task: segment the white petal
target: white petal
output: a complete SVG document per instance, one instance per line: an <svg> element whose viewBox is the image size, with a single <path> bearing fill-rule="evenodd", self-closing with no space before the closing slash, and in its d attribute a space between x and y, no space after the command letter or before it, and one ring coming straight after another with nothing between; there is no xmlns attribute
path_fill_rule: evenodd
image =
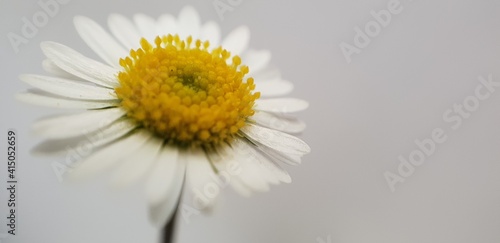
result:
<svg viewBox="0 0 500 243"><path fill-rule="evenodd" d="M255 80L257 84L258 85L260 84L258 83L263 83L275 81L280 81L282 80L280 71L276 68L271 68L262 71L253 73L252 76Z"/></svg>
<svg viewBox="0 0 500 243"><path fill-rule="evenodd" d="M293 90L294 87L292 83L287 81L281 80L283 81L260 82L256 82L256 90L260 92L261 93L261 97L273 97L285 95L289 93Z"/></svg>
<svg viewBox="0 0 500 243"><path fill-rule="evenodd" d="M252 158L249 157L250 151L246 150L240 148L235 146L231 147L222 145L224 150L229 150L227 159L225 159L226 163L232 163L232 166L236 172L234 176L240 180L235 182L237 183L240 182L247 188L251 189L252 191L263 192L269 191L269 186L265 178L261 175L262 171L258 164L252 162ZM236 184L237 190L241 189Z"/></svg>
<svg viewBox="0 0 500 243"><path fill-rule="evenodd" d="M162 148L152 171L147 182L146 187L146 192L149 204L155 205L166 199L168 197L174 182L175 175L178 171L177 167L184 166L185 163L179 163L178 157L179 153L179 149L169 145L167 145Z"/></svg>
<svg viewBox="0 0 500 243"><path fill-rule="evenodd" d="M305 123L295 118L289 117L279 116L275 114L261 111L257 111L253 116L248 119L253 120L259 125L276 130L288 133L299 133L303 131L306 127Z"/></svg>
<svg viewBox="0 0 500 243"><path fill-rule="evenodd" d="M250 187L253 191L262 192L266 192L270 190L269 184L268 183L266 179L261 175L262 171L258 165L250 163L251 162L245 163L241 162L242 171L241 172L238 176L241 180L241 182L245 184L249 189ZM248 161L248 158L239 158L242 159L247 159Z"/></svg>
<svg viewBox="0 0 500 243"><path fill-rule="evenodd" d="M158 22L157 32L160 36L172 34L173 35L177 34L178 30L176 18L169 14L164 14L159 17Z"/></svg>
<svg viewBox="0 0 500 243"><path fill-rule="evenodd" d="M235 177L231 180L230 185L233 189L235 191L240 195L246 197L250 197L252 194L252 190L242 182L241 178L237 177Z"/></svg>
<svg viewBox="0 0 500 243"><path fill-rule="evenodd" d="M186 37L191 36L195 39L199 38L200 30L200 18L198 12L191 6L184 6L186 7L182 8L179 14L178 19L178 32L181 39L185 39Z"/></svg>
<svg viewBox="0 0 500 243"><path fill-rule="evenodd" d="M45 71L58 77L64 78L75 79L80 79L75 76L65 71L60 68L53 62L49 59L46 59L42 61L42 66Z"/></svg>
<svg viewBox="0 0 500 243"><path fill-rule="evenodd" d="M275 174L278 170L265 156L261 154L252 147L245 142L240 139L235 139L231 144L235 150L240 150L239 154L246 153L246 154L242 163L257 167L256 170L258 170L260 177L268 183L275 184L279 184L280 180L277 175L279 174Z"/></svg>
<svg viewBox="0 0 500 243"><path fill-rule="evenodd" d="M44 54L60 68L69 73L83 79L103 86L112 88L118 84L116 77L118 70L106 65L86 57L74 50L61 44L53 42L42 42L41 47Z"/></svg>
<svg viewBox="0 0 500 243"><path fill-rule="evenodd" d="M33 125L34 132L39 135L43 136L50 139L64 138L68 138L85 134L95 131L110 124L125 114L125 110L118 108L110 108L112 109L92 110L77 114L54 117L49 118L38 121Z"/></svg>
<svg viewBox="0 0 500 243"><path fill-rule="evenodd" d="M108 25L111 32L115 37L121 43L129 50L138 48L140 46L140 42L141 36L138 31L135 25L127 18L121 15L117 14L111 14L108 19Z"/></svg>
<svg viewBox="0 0 500 243"><path fill-rule="evenodd" d="M210 42L210 46L213 48L218 46L220 42L220 37L221 33L219 25L216 22L212 21L208 21L202 26L200 35L200 39L203 41L207 40Z"/></svg>
<svg viewBox="0 0 500 243"><path fill-rule="evenodd" d="M280 152L287 154L302 155L306 154L310 152L310 147L303 141L298 138L288 134L278 131L266 128L251 124L246 124L248 125L240 129L248 138L254 142L258 143L273 149Z"/></svg>
<svg viewBox="0 0 500 243"><path fill-rule="evenodd" d="M98 101L76 100L68 99L56 97L52 97L48 95L44 94L40 94L32 92L26 92L24 93L20 93L16 95L16 98L21 101L35 105L65 109L97 109L110 107L114 107L118 105L118 101Z"/></svg>
<svg viewBox="0 0 500 243"><path fill-rule="evenodd" d="M185 161L181 161L175 173L175 177L173 179L173 183L167 194L168 195L165 200L155 205L150 205L149 213L151 222L158 227L163 227L169 220L174 214L179 204L180 197L184 182L185 174Z"/></svg>
<svg viewBox="0 0 500 243"><path fill-rule="evenodd" d="M149 42L153 42L155 37L156 37L156 21L152 18L151 17L144 14L135 14L133 17L135 23L142 37L143 37L149 41Z"/></svg>
<svg viewBox="0 0 500 243"><path fill-rule="evenodd" d="M121 165L116 170L111 181L111 184L116 187L123 187L131 184L139 179L147 173L152 166L156 160L161 148L163 144L163 140L155 137L153 137L144 144L136 151L128 157L123 160Z"/></svg>
<svg viewBox="0 0 500 243"><path fill-rule="evenodd" d="M222 45L223 48L231 52L232 55L239 55L244 51L247 49L249 43L250 37L250 31L247 26L240 26L229 33L227 37L223 40Z"/></svg>
<svg viewBox="0 0 500 243"><path fill-rule="evenodd" d="M81 136L64 139L57 139L47 140L39 144L33 149L33 153L43 155L49 155L66 153L66 160L78 160L88 155L94 149L114 141L120 138L131 131L136 128L137 125L126 119L119 119L108 126L102 128L97 131Z"/></svg>
<svg viewBox="0 0 500 243"><path fill-rule="evenodd" d="M25 74L20 76L19 79L35 87L47 92L64 97L76 99L91 100L112 100L117 98L113 90L99 86L91 85L80 82L75 80L71 80L46 76L36 75L29 75Z"/></svg>
<svg viewBox="0 0 500 243"><path fill-rule="evenodd" d="M145 130L140 130L130 135L120 139L113 143L92 154L80 163L78 167L70 174L71 178L76 179L85 179L95 175L111 167L128 157L144 144L147 140L151 138L151 133Z"/></svg>
<svg viewBox="0 0 500 243"><path fill-rule="evenodd" d="M238 175L241 169L237 163L233 161L235 156L234 152L229 148L223 148L219 146L214 150L207 152L207 155L212 164L216 167L219 177L223 177L225 181L238 193L243 196L247 197L251 195L252 190L244 184ZM227 144L222 145L228 147Z"/></svg>
<svg viewBox="0 0 500 243"><path fill-rule="evenodd" d="M292 98L274 98L272 99L260 99L255 102L256 104L255 109L257 110L270 112L277 113L291 113L301 111L307 109L309 105L306 101L300 99Z"/></svg>
<svg viewBox="0 0 500 243"><path fill-rule="evenodd" d="M199 209L206 209L212 206L215 199L220 192L220 187L215 183L216 175L207 157L207 156L201 148L196 148L191 150L187 156L187 175L188 185L193 196L198 198L200 200L194 200L202 205L192 205ZM209 195L205 192L205 188L212 184L216 184L215 190L210 190Z"/></svg>
<svg viewBox="0 0 500 243"><path fill-rule="evenodd" d="M76 29L80 36L95 53L100 57L108 64L115 67L120 68L119 62L120 58L127 56L128 52L107 32L98 24L94 21L86 17L80 16L76 16L74 19L74 24Z"/></svg>
<svg viewBox="0 0 500 243"><path fill-rule="evenodd" d="M239 147L240 150L248 151L248 157L252 158L252 163L260 165L263 171L263 175L267 175L265 174L268 173L267 178L272 184L275 179L281 182L287 183L291 183L291 178L287 171L280 167L278 164L271 160L263 154L258 151L256 147L248 142L241 139L238 139L239 144L234 147Z"/></svg>
<svg viewBox="0 0 500 243"><path fill-rule="evenodd" d="M279 70L275 68L268 68L264 70L253 73L250 69L251 75L255 80L256 86L256 90L261 92L261 97L271 97L283 95L290 93L294 87L292 83L281 78L281 74Z"/></svg>
<svg viewBox="0 0 500 243"><path fill-rule="evenodd" d="M258 50L260 51L252 50L248 50L243 54L242 59L242 63L248 66L250 71L248 75L252 77L252 74L260 71L266 67L269 63L271 59L271 52L268 50Z"/></svg>
<svg viewBox="0 0 500 243"><path fill-rule="evenodd" d="M277 151L271 148L264 146L259 146L258 149L269 156L271 158L275 161L281 162L286 164L295 166L300 164L301 162L301 155L291 154L289 154Z"/></svg>

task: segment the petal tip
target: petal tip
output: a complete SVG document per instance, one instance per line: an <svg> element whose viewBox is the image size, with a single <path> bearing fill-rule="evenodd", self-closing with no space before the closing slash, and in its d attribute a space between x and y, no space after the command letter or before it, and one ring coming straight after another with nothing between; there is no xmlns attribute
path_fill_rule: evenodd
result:
<svg viewBox="0 0 500 243"><path fill-rule="evenodd" d="M179 12L179 16L184 13L189 13L187 12L194 13L197 15L198 15L198 13L196 9L197 8L195 8L191 5L186 5L182 7L182 8Z"/></svg>
<svg viewBox="0 0 500 243"><path fill-rule="evenodd" d="M79 28L77 27L83 22L91 20L89 18L82 15L77 15L73 17L73 22L75 26L75 27Z"/></svg>

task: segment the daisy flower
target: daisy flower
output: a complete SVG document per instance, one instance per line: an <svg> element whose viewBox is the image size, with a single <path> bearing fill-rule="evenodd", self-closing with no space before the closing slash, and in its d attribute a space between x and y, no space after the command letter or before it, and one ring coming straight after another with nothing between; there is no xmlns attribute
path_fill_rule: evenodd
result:
<svg viewBox="0 0 500 243"><path fill-rule="evenodd" d="M117 14L110 15L108 21L109 32L89 18L78 16L74 18L75 28L83 40L104 62L96 61L62 44L51 42L41 42L41 48L47 59L43 61L43 68L52 75L45 76L28 74L21 75L20 79L37 89L18 94L17 98L27 103L64 109L76 109L80 112L41 119L34 124L34 132L48 139L35 149L47 153L59 152L87 140L92 142L80 148L80 153L86 156L71 174L75 177L85 177L113 167L112 184L123 187L144 178L151 219L155 224L164 225L176 211L181 192L199 194L208 191L210 195L196 201L203 207L212 205L220 190L207 189L207 185L224 172L233 171L224 181L241 195L249 195L254 192L269 190L269 184L291 183L290 175L279 164L299 164L302 156L310 152L310 146L291 134L303 131L305 124L289 115L307 108L308 102L292 98L271 98L291 92L293 85L282 79L279 72L269 67L271 56L269 50L248 50L250 33L247 27L241 26L232 31L221 42L219 26L214 22L201 23L199 15L193 7L182 8L177 18L167 14L160 16L157 20L142 14L135 15L132 20Z"/></svg>

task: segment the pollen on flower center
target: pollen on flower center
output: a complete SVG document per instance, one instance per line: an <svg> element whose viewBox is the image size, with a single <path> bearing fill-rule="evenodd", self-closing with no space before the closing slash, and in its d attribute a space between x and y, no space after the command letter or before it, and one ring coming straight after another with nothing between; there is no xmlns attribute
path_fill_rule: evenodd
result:
<svg viewBox="0 0 500 243"><path fill-rule="evenodd" d="M237 56L231 57L230 53L220 47L210 50L208 41L203 42L199 40L193 41L192 37L182 40L177 36L169 36L156 37L154 46L144 39L141 40L141 48L130 51L130 56L120 60L120 65L125 69L118 74L119 85L115 90L123 108L127 110L127 115L147 129L171 143L191 145L216 144L229 139L239 131L245 124L248 117L254 114L253 106L260 93L253 91L255 87L253 78L243 79L249 70L247 66L241 65L241 59Z"/></svg>

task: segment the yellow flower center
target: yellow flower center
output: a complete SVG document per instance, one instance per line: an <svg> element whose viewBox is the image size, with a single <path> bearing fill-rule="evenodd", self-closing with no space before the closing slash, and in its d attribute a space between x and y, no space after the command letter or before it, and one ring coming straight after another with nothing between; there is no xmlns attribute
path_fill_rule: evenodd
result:
<svg viewBox="0 0 500 243"><path fill-rule="evenodd" d="M141 48L130 51L130 56L120 60L120 65L125 69L118 74L119 85L115 90L123 108L127 110L127 115L142 126L169 142L184 145L195 145L216 144L230 139L244 126L248 117L254 114L253 106L260 93L253 91L255 87L253 78L243 79L249 70L247 66L241 65L241 58L235 55L230 60L231 54L220 47L210 50L208 41L203 42L199 40L193 41L192 37L182 40L177 36L168 35L161 37L156 37L154 46L144 39L141 40Z"/></svg>

